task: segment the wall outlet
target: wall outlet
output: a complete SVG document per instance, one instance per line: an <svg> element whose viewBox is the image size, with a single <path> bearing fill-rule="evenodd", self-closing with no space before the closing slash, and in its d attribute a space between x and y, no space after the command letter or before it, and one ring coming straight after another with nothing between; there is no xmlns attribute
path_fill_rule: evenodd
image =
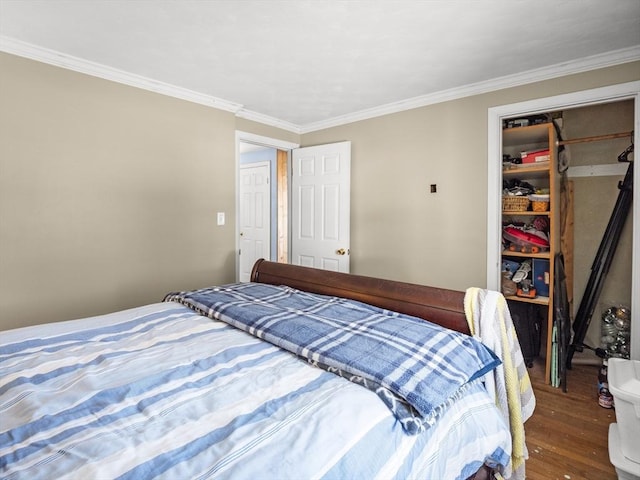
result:
<svg viewBox="0 0 640 480"><path fill-rule="evenodd" d="M225 213L223 212L217 212L217 225L220 226L224 225L225 223Z"/></svg>

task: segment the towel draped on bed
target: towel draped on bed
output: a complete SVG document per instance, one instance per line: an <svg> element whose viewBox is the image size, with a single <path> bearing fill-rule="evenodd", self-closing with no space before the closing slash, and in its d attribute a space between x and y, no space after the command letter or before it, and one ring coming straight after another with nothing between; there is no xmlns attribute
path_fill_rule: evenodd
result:
<svg viewBox="0 0 640 480"><path fill-rule="evenodd" d="M408 433L417 434L432 425L445 408L458 398L471 382L495 368L500 362L494 353L480 342L467 335L452 331L417 318L347 299L302 292L291 287L249 283L238 283L186 292L170 293L164 301L176 301L208 317L221 320L293 353L322 368L333 371L348 379L375 391L393 412Z"/></svg>

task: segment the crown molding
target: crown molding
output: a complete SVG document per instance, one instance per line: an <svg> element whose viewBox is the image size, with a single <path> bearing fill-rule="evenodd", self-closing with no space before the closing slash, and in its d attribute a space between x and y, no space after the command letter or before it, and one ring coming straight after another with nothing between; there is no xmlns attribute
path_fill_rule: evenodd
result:
<svg viewBox="0 0 640 480"><path fill-rule="evenodd" d="M307 133L333 127L403 111L508 88L515 87L569 75L631 62L640 60L640 45L632 47L583 58L578 60L562 63L513 75L506 76L460 87L444 90L430 94L387 104L346 115L304 125L301 129L301 134Z"/></svg>
<svg viewBox="0 0 640 480"><path fill-rule="evenodd" d="M0 50L5 52L85 74L184 100L234 113L236 116L300 134L300 126L259 113L244 109L242 105L222 99L134 74L49 49L41 47L9 37L0 35Z"/></svg>
<svg viewBox="0 0 640 480"><path fill-rule="evenodd" d="M390 114L503 89L520 86L536 82L640 60L640 45L559 64L473 84L441 91L379 106L349 114L303 125L298 125L246 109L240 104L141 76L21 41L13 38L0 35L0 50L12 54L97 77L234 113L238 117L278 128L298 134L303 134Z"/></svg>
<svg viewBox="0 0 640 480"><path fill-rule="evenodd" d="M288 122L266 115L242 108L236 112L236 116L242 118L289 131L297 134L301 134L301 126Z"/></svg>
<svg viewBox="0 0 640 480"><path fill-rule="evenodd" d="M235 113L241 109L242 105L184 88L162 82L66 54L38 46L9 37L0 36L0 51L42 62L92 76L135 87L199 104Z"/></svg>

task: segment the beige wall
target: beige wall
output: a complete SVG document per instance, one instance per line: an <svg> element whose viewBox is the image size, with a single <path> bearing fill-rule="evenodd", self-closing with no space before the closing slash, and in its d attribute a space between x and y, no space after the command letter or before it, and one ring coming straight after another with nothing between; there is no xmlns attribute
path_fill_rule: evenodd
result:
<svg viewBox="0 0 640 480"><path fill-rule="evenodd" d="M0 329L102 313L160 300L167 291L233 281L235 237L235 129L307 145L352 140L352 272L461 289L486 282L487 107L639 79L639 63L625 65L426 107L301 136L241 119L225 112L0 53ZM216 211L227 212L227 226L215 226ZM439 186L436 194L427 193L432 182Z"/></svg>
<svg viewBox="0 0 640 480"><path fill-rule="evenodd" d="M572 177L574 189L574 241L575 277L574 294L575 302L574 311L577 311L589 278L594 260L619 195L618 182L623 180L624 175L619 176ZM600 346L601 313L610 306L631 305L631 278L632 234L633 220L629 214L619 240L615 255L608 273L588 330L585 342L591 346ZM564 125L563 134L566 139L581 138L605 134L633 131L634 121L634 101L625 101L568 110L563 113ZM567 146L571 165L576 167L593 165L618 164L617 157L631 144L630 137L602 141L578 143ZM624 164L625 172L628 164Z"/></svg>
<svg viewBox="0 0 640 480"><path fill-rule="evenodd" d="M463 290L470 286L486 286L487 184L487 108L640 79L640 63L629 64L474 96L303 135L303 146L346 140L352 140L352 203L351 266L354 273L376 276ZM437 184L437 194L429 193L429 184Z"/></svg>
<svg viewBox="0 0 640 480"><path fill-rule="evenodd" d="M0 53L0 329L98 314L161 300L166 292L235 280L235 141L236 119L234 114ZM227 213L227 224L221 227L216 226L215 215L219 210ZM271 136L283 133L277 129L269 129Z"/></svg>

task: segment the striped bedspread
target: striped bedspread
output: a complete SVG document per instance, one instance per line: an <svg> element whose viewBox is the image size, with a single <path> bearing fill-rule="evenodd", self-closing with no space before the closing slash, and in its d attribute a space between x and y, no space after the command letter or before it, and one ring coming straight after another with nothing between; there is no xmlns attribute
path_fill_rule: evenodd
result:
<svg viewBox="0 0 640 480"><path fill-rule="evenodd" d="M288 287L253 283L238 283L167 295L166 300L177 301L209 317L221 320L304 358L318 366L334 371L371 389L379 395L410 434L420 433L434 423L437 418L464 390L470 382L495 368L500 362L493 352L472 337L448 330L423 320L343 298L313 294Z"/></svg>
<svg viewBox="0 0 640 480"><path fill-rule="evenodd" d="M388 479L464 479L484 462L506 464L510 454L510 435L492 401L480 384L474 381L430 429L419 435L408 435L374 392L306 363L294 355L224 323L206 318L175 302L165 302L103 316L0 332L0 479L209 479L343 479L347 478Z"/></svg>

